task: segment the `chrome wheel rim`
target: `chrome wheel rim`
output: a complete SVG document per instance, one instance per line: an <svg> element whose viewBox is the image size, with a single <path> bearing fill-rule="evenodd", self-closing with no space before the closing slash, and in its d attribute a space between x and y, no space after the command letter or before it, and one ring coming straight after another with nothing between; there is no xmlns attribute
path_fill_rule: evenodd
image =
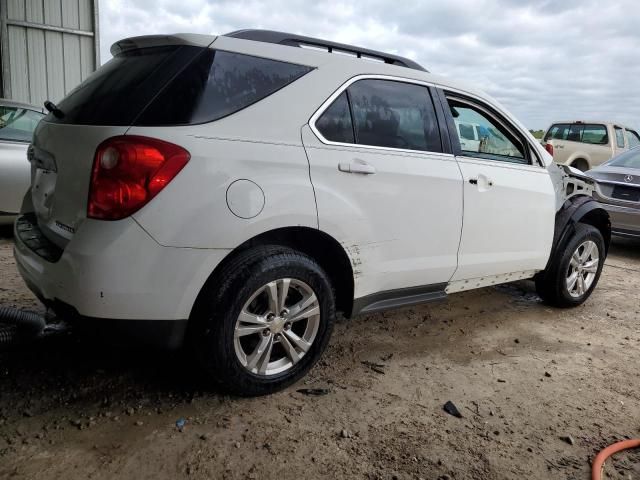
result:
<svg viewBox="0 0 640 480"><path fill-rule="evenodd" d="M319 330L321 314L319 300L311 287L299 279L283 278L268 283L254 292L244 305L235 324L234 337L234 345L237 358L244 368L252 373L263 376L275 375L290 369L301 360L311 347Z"/></svg>
<svg viewBox="0 0 640 480"><path fill-rule="evenodd" d="M591 287L595 279L599 263L599 254L597 246L594 241L588 240L578 246L571 258L567 272L566 285L569 294L574 298L582 297Z"/></svg>

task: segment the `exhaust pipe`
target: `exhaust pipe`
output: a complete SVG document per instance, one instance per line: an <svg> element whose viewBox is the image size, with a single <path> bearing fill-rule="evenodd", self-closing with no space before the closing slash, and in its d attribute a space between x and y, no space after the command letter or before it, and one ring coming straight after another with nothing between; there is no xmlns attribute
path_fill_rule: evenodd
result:
<svg viewBox="0 0 640 480"><path fill-rule="evenodd" d="M41 335L46 326L45 318L39 314L10 307L4 307L0 306L0 349L22 340L34 339Z"/></svg>

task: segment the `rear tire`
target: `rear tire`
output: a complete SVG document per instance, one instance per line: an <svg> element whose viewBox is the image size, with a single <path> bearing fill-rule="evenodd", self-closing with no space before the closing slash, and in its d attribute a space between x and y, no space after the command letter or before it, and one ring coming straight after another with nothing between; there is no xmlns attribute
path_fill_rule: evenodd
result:
<svg viewBox="0 0 640 480"><path fill-rule="evenodd" d="M555 252L549 269L539 273L535 279L536 289L541 298L547 303L554 306L564 308L578 306L587 300L598 283L606 256L605 243L600 231L591 225L577 223L575 233L560 251Z"/></svg>
<svg viewBox="0 0 640 480"><path fill-rule="evenodd" d="M311 257L289 248L277 246L257 246L241 253L227 264L201 295L192 320L195 325L192 338L197 355L206 372L228 392L244 396L264 395L283 389L303 377L318 360L328 345L335 317L335 302L328 276Z"/></svg>

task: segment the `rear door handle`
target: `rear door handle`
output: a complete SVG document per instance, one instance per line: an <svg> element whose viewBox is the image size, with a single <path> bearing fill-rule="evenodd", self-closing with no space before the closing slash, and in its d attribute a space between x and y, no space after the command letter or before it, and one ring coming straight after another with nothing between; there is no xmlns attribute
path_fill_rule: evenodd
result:
<svg viewBox="0 0 640 480"><path fill-rule="evenodd" d="M338 166L339 171L347 173L373 174L377 173L375 167L362 160L354 159L355 160L349 163L345 162L340 162Z"/></svg>

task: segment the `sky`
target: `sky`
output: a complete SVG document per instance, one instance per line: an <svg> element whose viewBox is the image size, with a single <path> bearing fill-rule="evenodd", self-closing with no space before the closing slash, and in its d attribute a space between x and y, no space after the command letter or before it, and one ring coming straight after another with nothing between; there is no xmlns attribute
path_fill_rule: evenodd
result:
<svg viewBox="0 0 640 480"><path fill-rule="evenodd" d="M414 59L433 73L468 82L492 95L530 129L543 129L559 119L609 120L640 128L640 60L640 4L635 0L443 0L352 0L348 2L315 0L99 0L101 59L105 63L110 57L109 46L119 39L137 35L186 32L192 33L221 34L244 28L260 28L292 32L394 53Z"/></svg>

